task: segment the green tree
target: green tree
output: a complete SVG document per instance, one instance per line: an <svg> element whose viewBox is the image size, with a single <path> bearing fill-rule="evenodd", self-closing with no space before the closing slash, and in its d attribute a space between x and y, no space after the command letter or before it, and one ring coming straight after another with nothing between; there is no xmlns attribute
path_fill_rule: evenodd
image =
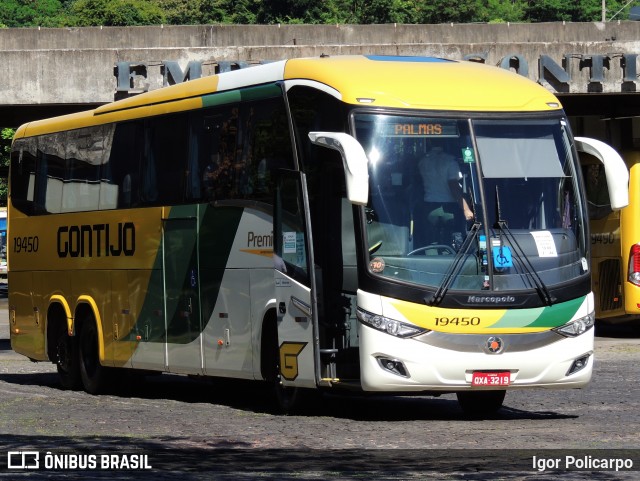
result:
<svg viewBox="0 0 640 481"><path fill-rule="evenodd" d="M415 23L417 19L417 7L420 7L414 2L409 2L405 0L361 0L354 2L354 11L356 23L361 24L377 24L400 23Z"/></svg>
<svg viewBox="0 0 640 481"><path fill-rule="evenodd" d="M322 20L330 9L331 2L319 2L316 0L262 0L258 9L256 17L257 22L263 24L269 24L286 23L284 24L299 23L314 24L323 23Z"/></svg>
<svg viewBox="0 0 640 481"><path fill-rule="evenodd" d="M491 23L514 22L523 22L525 10L527 6L527 0L488 0L486 3L486 11L482 16L484 21Z"/></svg>
<svg viewBox="0 0 640 481"><path fill-rule="evenodd" d="M482 21L482 16L485 11L480 2L476 0L434 0L427 2L421 2L415 5L416 10L415 23L433 24L454 22L452 23L465 23Z"/></svg>
<svg viewBox="0 0 640 481"><path fill-rule="evenodd" d="M524 17L525 21L536 22L549 22L564 21L583 22L600 21L602 18L602 0L576 0L567 2L566 0L529 0ZM624 19L628 18L628 12L631 7L633 2L630 3L625 0L607 0L606 5L606 19L608 20L616 13L620 11L616 19Z"/></svg>
<svg viewBox="0 0 640 481"><path fill-rule="evenodd" d="M4 128L0 130L0 166L5 167L9 166L11 146L12 139L15 133L15 129L9 128ZM0 206L7 206L7 198L8 186L7 179L3 177L0 177Z"/></svg>
<svg viewBox="0 0 640 481"><path fill-rule="evenodd" d="M579 6L573 21L582 21L586 22L593 21L600 21L602 18L602 0L583 0L578 2ZM605 15L607 22L611 19L613 15L617 14L614 20L625 20L629 18L629 9L639 2L630 2L626 0L607 0Z"/></svg>
<svg viewBox="0 0 640 481"><path fill-rule="evenodd" d="M76 0L71 6L71 13L73 16L73 23L77 26L95 26L99 25L110 26L121 26L154 25L166 23L165 13L158 1L148 0Z"/></svg>
<svg viewBox="0 0 640 481"><path fill-rule="evenodd" d="M32 26L55 27L65 26L68 22L68 18L65 8L65 4L58 0L0 0L0 23L8 27L28 27Z"/></svg>
<svg viewBox="0 0 640 481"><path fill-rule="evenodd" d="M166 14L168 24L185 25L220 23L253 24L256 20L256 13L259 2L256 0L159 0Z"/></svg>

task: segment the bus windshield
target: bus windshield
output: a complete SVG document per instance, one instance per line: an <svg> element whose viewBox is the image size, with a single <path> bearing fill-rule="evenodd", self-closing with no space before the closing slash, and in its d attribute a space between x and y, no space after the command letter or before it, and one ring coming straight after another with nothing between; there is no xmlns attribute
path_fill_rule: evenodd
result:
<svg viewBox="0 0 640 481"><path fill-rule="evenodd" d="M363 146L369 160L370 196L366 209L366 233L370 258L369 269L375 275L425 287L467 291L482 290L504 291L530 289L543 290L581 276L588 270L585 236L584 207L580 194L576 163L564 120L560 118L461 119L363 113L354 115L356 137Z"/></svg>

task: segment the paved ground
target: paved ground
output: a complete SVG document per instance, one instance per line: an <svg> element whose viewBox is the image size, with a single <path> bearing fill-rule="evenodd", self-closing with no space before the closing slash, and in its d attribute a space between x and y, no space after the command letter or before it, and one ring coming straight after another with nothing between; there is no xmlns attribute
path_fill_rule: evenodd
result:
<svg viewBox="0 0 640 481"><path fill-rule="evenodd" d="M262 479L295 480L352 479L383 480L423 479L490 480L508 479L545 481L559 478L570 480L640 480L640 471L620 472L598 469L578 471L564 467L568 456L588 461L598 460L603 456L631 461L640 470L640 344L636 327L602 329L596 343L596 363L594 380L586 389L565 391L541 390L509 392L503 409L491 420L464 420L454 397L392 397L326 396L297 417L272 415L265 405L266 389L241 383L199 381L172 375L155 376L113 394L98 396L60 389L53 364L33 363L9 350L6 299L0 299L0 478L5 479L206 479L237 480ZM59 463L59 469L8 470L9 452L37 452L42 467L48 452L50 461ZM138 455L146 455L152 469L105 470L100 468L101 457ZM550 463L560 459L559 472L538 471L535 463ZM91 455L98 466L93 470L69 469L69 463L91 462Z"/></svg>

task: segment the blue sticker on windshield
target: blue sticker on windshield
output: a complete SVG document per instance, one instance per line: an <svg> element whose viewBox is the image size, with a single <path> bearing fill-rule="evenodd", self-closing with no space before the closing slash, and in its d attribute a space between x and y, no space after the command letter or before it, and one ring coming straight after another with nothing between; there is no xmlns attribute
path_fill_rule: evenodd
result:
<svg viewBox="0 0 640 481"><path fill-rule="evenodd" d="M507 246L493 246L492 249L492 254L494 266L496 270L501 270L507 268L513 267L512 254L510 248Z"/></svg>

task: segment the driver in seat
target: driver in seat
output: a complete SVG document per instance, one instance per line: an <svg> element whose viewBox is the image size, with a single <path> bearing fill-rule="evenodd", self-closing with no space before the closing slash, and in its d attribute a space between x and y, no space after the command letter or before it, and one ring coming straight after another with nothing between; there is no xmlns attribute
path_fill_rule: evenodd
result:
<svg viewBox="0 0 640 481"><path fill-rule="evenodd" d="M456 232L464 233L466 221L473 220L474 215L464 196L460 182L462 176L455 157L444 151L442 146L432 141L432 146L428 153L417 162L418 170L422 180L423 194L422 202L418 202L414 210L416 219L414 247L423 245L435 244L452 245L452 235Z"/></svg>

